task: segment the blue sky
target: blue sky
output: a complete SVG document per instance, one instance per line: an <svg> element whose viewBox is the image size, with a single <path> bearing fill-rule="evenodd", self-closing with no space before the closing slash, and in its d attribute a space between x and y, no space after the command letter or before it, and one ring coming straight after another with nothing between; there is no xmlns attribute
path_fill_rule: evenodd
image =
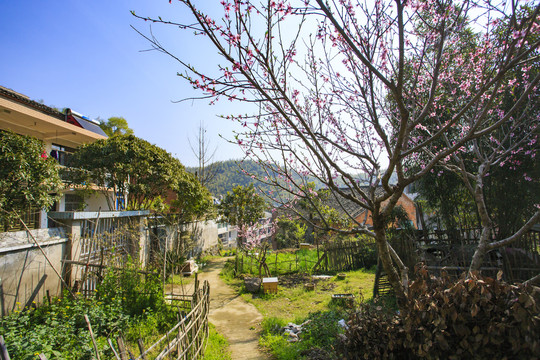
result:
<svg viewBox="0 0 540 360"><path fill-rule="evenodd" d="M237 146L226 143L219 135L230 139L235 125L215 115L241 111L228 102L211 106L205 101L173 103L173 101L196 95L192 87L175 74L183 69L171 58L155 51L142 51L150 48L148 43L129 26L134 26L145 33L149 33L150 24L131 16L130 9L141 15L177 19L187 18L180 4L163 0L115 0L75 1L60 0L40 1L32 0L23 2L2 0L0 6L2 17L0 24L0 84L49 105L61 108L68 107L91 118L118 116L125 117L137 136L166 149L188 166L196 165L196 160L188 143L189 137L194 145L200 121L204 121L210 143L218 149L214 160L238 159L242 156ZM195 37L189 32L152 24L152 32L162 44L193 64L209 67L217 63L218 58L202 37Z"/></svg>

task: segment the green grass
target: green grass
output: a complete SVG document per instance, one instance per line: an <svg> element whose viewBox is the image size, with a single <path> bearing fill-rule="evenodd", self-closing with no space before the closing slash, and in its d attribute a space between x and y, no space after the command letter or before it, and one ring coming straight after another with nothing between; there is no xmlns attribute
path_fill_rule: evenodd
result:
<svg viewBox="0 0 540 360"><path fill-rule="evenodd" d="M217 331L214 325L210 323L209 326L209 334L208 343L202 360L232 360L231 353L229 349L229 344L225 337L219 333Z"/></svg>
<svg viewBox="0 0 540 360"><path fill-rule="evenodd" d="M331 309L336 306L331 300L332 294L340 294L345 293L354 295L357 301L365 301L371 299L375 275L375 271L362 269L354 271L348 272L346 280L339 280L334 276L328 280L322 280L317 283L314 291L305 290L303 284L290 288L278 286L278 294L268 294L257 296L247 293L242 294L245 300L255 305L265 318L270 317L277 317L285 319L287 322L292 321L297 321L306 318L309 313ZM237 281L229 283L241 292L242 281Z"/></svg>
<svg viewBox="0 0 540 360"><path fill-rule="evenodd" d="M311 250L279 251L273 252L269 250L266 256L266 263L268 266L272 276L276 276L298 272L304 272L311 273L312 269L318 261L317 252L316 248ZM250 274L258 275L258 269L256 260L244 254L239 256L239 263L241 263L240 259L243 259L243 268L238 271ZM322 249L320 253L322 254Z"/></svg>

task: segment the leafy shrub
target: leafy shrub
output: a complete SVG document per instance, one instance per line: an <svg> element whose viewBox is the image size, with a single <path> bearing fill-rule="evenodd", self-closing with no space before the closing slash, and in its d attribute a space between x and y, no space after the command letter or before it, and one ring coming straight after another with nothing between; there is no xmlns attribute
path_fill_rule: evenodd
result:
<svg viewBox="0 0 540 360"><path fill-rule="evenodd" d="M43 353L48 359L93 359L95 354L84 314L89 316L102 358L113 358L113 353L106 341L107 337L112 337L122 331L127 341L136 342L138 338L148 339L157 338L159 334L173 326L176 321L176 311L165 305L161 281L157 274L139 274L133 267L127 270L108 270L105 274L103 281L98 287L94 298L72 298L67 294L35 309L25 309L3 317L0 326L0 334L4 335L10 355L15 359L36 359L36 354Z"/></svg>
<svg viewBox="0 0 540 360"><path fill-rule="evenodd" d="M308 321L304 326L303 331L302 338L308 340L312 346L324 348L332 348L335 342L337 336L342 330L341 326L337 323L346 316L345 312L334 310L329 311L319 311L309 314Z"/></svg>
<svg viewBox="0 0 540 360"><path fill-rule="evenodd" d="M97 286L97 292L100 300L107 304L119 301L123 313L132 316L139 316L149 310L158 312L163 311L167 312L165 301L163 295L163 286L158 273L152 273L140 274L133 265L128 265L128 269L110 269L106 272L102 282Z"/></svg>
<svg viewBox="0 0 540 360"><path fill-rule="evenodd" d="M30 209L49 208L58 197L52 194L62 187L58 169L58 164L55 159L44 152L44 143L34 137L16 134L8 130L1 130L0 136L0 230L7 231L14 225L18 225L18 218L13 211L24 213Z"/></svg>
<svg viewBox="0 0 540 360"><path fill-rule="evenodd" d="M377 253L376 248L373 243L363 240L358 243L362 245L357 255L360 258L364 268L368 269L373 267L377 265Z"/></svg>
<svg viewBox="0 0 540 360"><path fill-rule="evenodd" d="M120 302L112 302L106 305L99 301L81 298L73 299L66 295L63 299L54 299L51 304L42 306L34 310L30 309L15 312L2 318L2 324L0 328L0 333L4 334L9 352L13 359L36 359L35 353L43 353L47 358L76 359L91 359L94 355L91 339L84 317L85 313L89 317L94 332L97 337L105 337L128 326L129 318L120 312ZM99 347L105 355L113 355L105 341Z"/></svg>
<svg viewBox="0 0 540 360"><path fill-rule="evenodd" d="M340 351L346 358L431 359L454 359L469 358L482 359L505 358L536 358L540 356L540 322L538 300L534 298L531 288L523 285L514 286L493 278L477 276L452 280L446 275L440 278L430 277L425 269L421 269L417 280L410 284L409 299L404 316L386 314L370 306L366 305L349 319L349 330L340 342Z"/></svg>
<svg viewBox="0 0 540 360"><path fill-rule="evenodd" d="M284 217L278 219L277 225L277 229L275 237L275 241L276 241L279 249L297 247L299 243L303 241L308 226L299 221L289 219Z"/></svg>

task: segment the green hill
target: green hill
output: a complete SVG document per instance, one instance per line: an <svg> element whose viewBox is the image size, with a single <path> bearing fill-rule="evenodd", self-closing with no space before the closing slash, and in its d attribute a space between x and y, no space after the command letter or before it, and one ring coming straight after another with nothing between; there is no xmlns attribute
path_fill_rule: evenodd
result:
<svg viewBox="0 0 540 360"><path fill-rule="evenodd" d="M214 163L216 174L214 178L207 187L214 197L218 197L226 195L228 191L231 191L234 187L239 185L243 186L247 186L252 183L257 187L259 187L265 191L271 190L271 188L257 181L250 176L243 173L239 165L240 164L248 173L257 175L257 177L264 177L264 171L260 165L253 161L249 160L239 161L241 160L228 160ZM187 168L188 171L195 173L197 169L195 168Z"/></svg>
<svg viewBox="0 0 540 360"><path fill-rule="evenodd" d="M263 167L256 162L251 160L227 160L212 164L211 166L215 166L216 176L207 187L214 197L218 197L226 195L228 191L230 191L237 185L247 186L252 183L257 187L267 193L270 191L276 191L275 188L260 182L248 175L242 172L240 165L249 174L255 174L255 178L264 178L266 174L265 173ZM310 180L316 184L316 188L321 188L325 186L314 179ZM197 169L193 167L186 169L194 174ZM361 179L365 178L365 176L358 175L357 178Z"/></svg>

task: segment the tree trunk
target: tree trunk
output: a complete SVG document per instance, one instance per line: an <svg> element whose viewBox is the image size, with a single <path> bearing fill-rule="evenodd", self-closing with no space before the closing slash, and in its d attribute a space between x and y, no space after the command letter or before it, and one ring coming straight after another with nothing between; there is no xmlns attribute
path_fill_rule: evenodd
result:
<svg viewBox="0 0 540 360"><path fill-rule="evenodd" d="M403 312L404 308L407 298L406 293L406 289L400 280L399 270L393 264L392 258L386 238L386 230L384 222L381 215L374 212L373 219L374 231L376 235L376 240L379 258L384 269L388 277L390 283L395 292L398 305Z"/></svg>
<svg viewBox="0 0 540 360"><path fill-rule="evenodd" d="M483 226L481 235L479 243L475 251L471 261L469 269L469 273L475 271L479 271L482 264L484 258L488 249L488 245L490 241L491 233L492 229L488 226Z"/></svg>
<svg viewBox="0 0 540 360"><path fill-rule="evenodd" d="M472 259L469 269L469 273L473 271L479 271L488 248L493 228L491 219L488 212L484 197L483 188L483 178L489 167L485 164L479 165L479 173L475 178L476 183L474 189L474 197L480 218L482 229L480 240Z"/></svg>

